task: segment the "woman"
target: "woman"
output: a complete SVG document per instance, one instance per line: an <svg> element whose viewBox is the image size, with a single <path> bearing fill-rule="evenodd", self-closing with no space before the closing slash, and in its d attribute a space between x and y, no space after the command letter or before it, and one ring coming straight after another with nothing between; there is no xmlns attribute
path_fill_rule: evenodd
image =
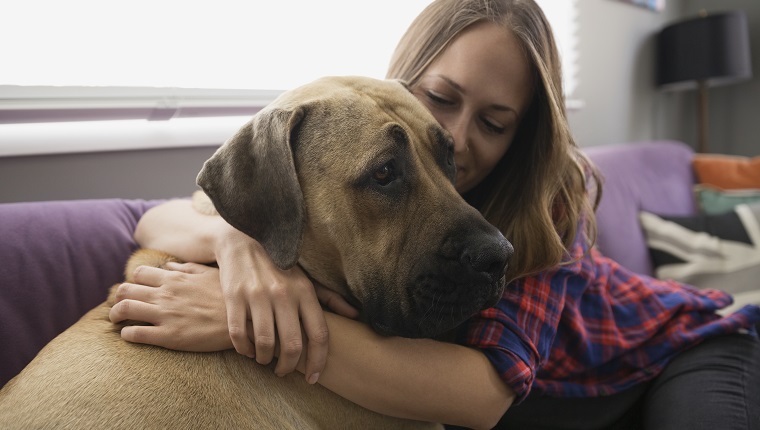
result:
<svg viewBox="0 0 760 430"><path fill-rule="evenodd" d="M111 320L136 319L154 324L124 328L121 335L126 340L186 350L206 351L233 348L266 364L278 352L277 374L299 369L306 377L367 408L390 415L477 428L492 428L499 422L519 428L603 428L617 422L674 428L720 423L720 428L759 428L760 344L756 337L737 333L760 320L760 308L747 308L725 319L713 312L729 303L729 297L716 291L701 292L685 286L631 274L591 248L594 236L593 205L599 183L594 170L571 139L564 111L559 60L551 30L539 7L531 0L435 0L413 23L394 53L388 76L408 81L413 92L455 139L456 189L512 242L516 250L507 276L512 280L500 302L463 324L459 344L383 337L351 319L357 312L338 296L313 286L300 269L279 271L257 243L217 218L198 216L185 201L172 201L145 213L134 236L142 246L164 250L192 262L219 262L219 270L188 263L169 271L142 267L135 278L142 284L123 284ZM319 300L339 314L321 312Z"/></svg>

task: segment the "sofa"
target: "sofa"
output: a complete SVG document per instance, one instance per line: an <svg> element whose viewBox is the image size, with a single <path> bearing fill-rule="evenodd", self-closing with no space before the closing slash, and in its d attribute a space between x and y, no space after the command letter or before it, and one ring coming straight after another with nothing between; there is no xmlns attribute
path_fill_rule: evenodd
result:
<svg viewBox="0 0 760 430"><path fill-rule="evenodd" d="M161 201L105 199L99 200L60 201L0 204L0 346L0 387L19 372L47 342L76 321L84 313L104 300L110 287L122 279L124 263L136 246L132 236L136 223L144 212ZM633 271L653 275L645 238L638 217L641 210L673 215L693 215L697 210L692 190L695 180L691 167L692 151L686 144L674 141L628 143L586 148L585 152L600 168L606 179L604 192L598 212L598 246L603 252Z"/></svg>

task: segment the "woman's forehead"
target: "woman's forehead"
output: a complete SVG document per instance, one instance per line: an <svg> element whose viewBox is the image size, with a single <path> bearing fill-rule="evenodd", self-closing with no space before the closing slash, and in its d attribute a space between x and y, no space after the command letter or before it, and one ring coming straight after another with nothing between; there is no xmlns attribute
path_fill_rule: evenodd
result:
<svg viewBox="0 0 760 430"><path fill-rule="evenodd" d="M519 112L523 112L529 103L532 89L532 77L530 64L518 39L511 31L500 25L488 22L474 25L466 29L453 39L449 44L430 65L422 77L436 76L443 77L456 84L458 90L474 97L482 97L493 100L493 104L509 106Z"/></svg>

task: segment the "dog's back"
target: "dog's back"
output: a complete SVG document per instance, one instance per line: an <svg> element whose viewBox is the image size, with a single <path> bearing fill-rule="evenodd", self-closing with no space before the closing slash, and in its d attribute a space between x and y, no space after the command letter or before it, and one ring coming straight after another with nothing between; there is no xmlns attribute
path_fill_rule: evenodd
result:
<svg viewBox="0 0 760 430"><path fill-rule="evenodd" d="M308 385L300 373L277 377L270 366L262 366L232 350L214 353L190 353L125 342L120 338L117 326L108 320L109 305L107 301L86 314L79 322L50 342L30 364L0 391L0 429L96 429L219 429L223 428L290 429L376 428L380 429L437 428L433 425L391 418L370 411L350 402L318 385Z"/></svg>

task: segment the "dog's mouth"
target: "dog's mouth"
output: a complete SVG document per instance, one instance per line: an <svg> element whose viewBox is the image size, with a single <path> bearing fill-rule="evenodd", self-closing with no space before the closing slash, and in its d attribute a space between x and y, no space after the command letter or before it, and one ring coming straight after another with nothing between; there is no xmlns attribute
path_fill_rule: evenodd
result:
<svg viewBox="0 0 760 430"><path fill-rule="evenodd" d="M407 293L403 305L395 309L366 309L365 320L379 334L390 336L400 336L410 338L436 338L454 329L479 312L495 305L502 296L505 285L505 277L493 282L475 284L469 283L453 283L449 280L444 281L441 276L429 275L421 275L411 285L405 289Z"/></svg>
<svg viewBox="0 0 760 430"><path fill-rule="evenodd" d="M513 253L512 245L500 235L481 234L480 236L454 236L443 241L442 251L432 258L420 259L410 272L416 274L394 288L388 288L389 283L380 283L386 288L371 288L364 291L372 291L372 295L364 300L364 321L369 323L379 334L401 336L411 338L437 338L451 331L479 312L495 305L502 296L506 281L505 276L509 259ZM457 241L460 237L480 239L472 246L461 246Z"/></svg>
<svg viewBox="0 0 760 430"><path fill-rule="evenodd" d="M438 338L454 329L479 312L494 306L501 298L505 287L508 262L514 252L513 247L495 227L484 221L476 226L456 224L452 234L443 235L436 252L422 257L418 256L411 260L412 264L404 268L403 272L363 274L364 286L353 290L362 304L362 319L380 334L416 338Z"/></svg>

